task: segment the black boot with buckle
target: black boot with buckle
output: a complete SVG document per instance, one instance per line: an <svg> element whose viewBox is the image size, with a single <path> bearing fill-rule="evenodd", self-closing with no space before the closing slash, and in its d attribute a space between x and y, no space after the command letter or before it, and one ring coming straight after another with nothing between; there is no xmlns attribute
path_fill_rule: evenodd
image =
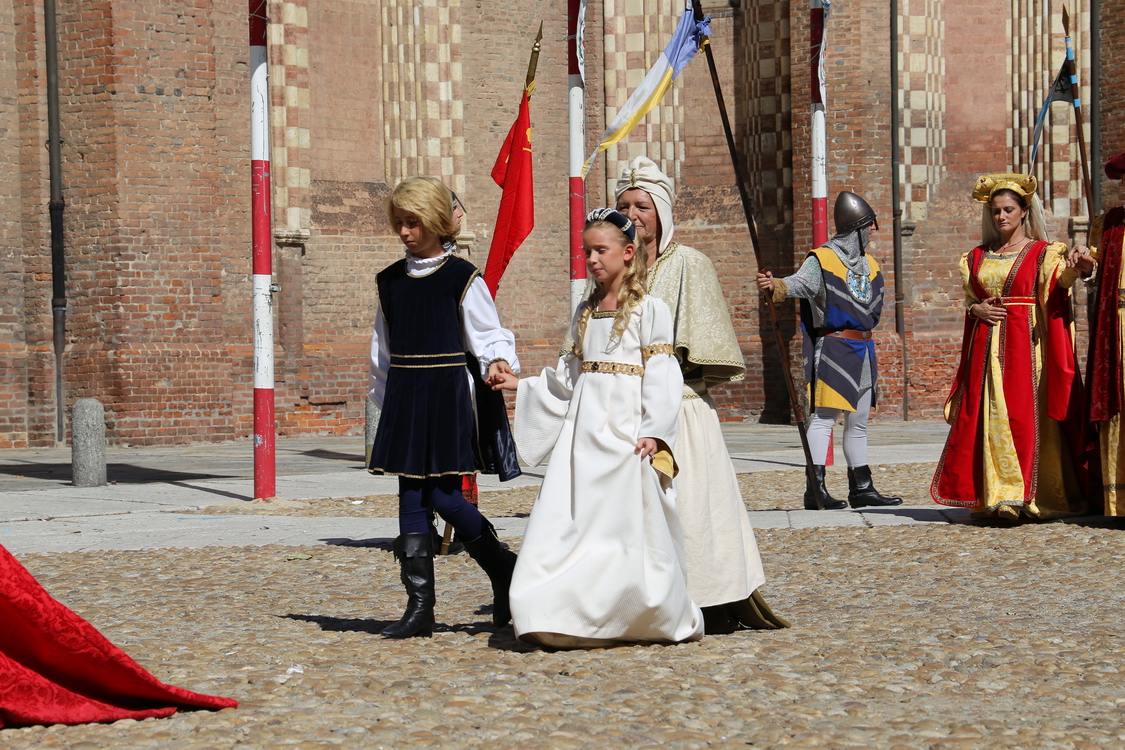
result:
<svg viewBox="0 0 1125 750"><path fill-rule="evenodd" d="M393 547L396 560L400 563L401 579L407 591L408 601L406 612L400 620L384 629L381 634L386 638L401 639L413 637L432 637L434 627L435 583L432 535L427 532L401 535L395 541Z"/></svg>
<svg viewBox="0 0 1125 750"><path fill-rule="evenodd" d="M848 467L849 495L849 502L852 508L869 507L884 507L901 505L904 501L898 497L890 497L882 496L873 486L870 466L865 466Z"/></svg>
<svg viewBox="0 0 1125 750"><path fill-rule="evenodd" d="M814 465L812 474L806 468L806 480L807 484L804 496L804 507L808 510L834 510L848 508L847 502L835 499L828 493L825 483L826 466L822 465Z"/></svg>
<svg viewBox="0 0 1125 750"><path fill-rule="evenodd" d="M465 549L490 578L494 599L492 620L495 627L503 627L511 621L511 613L509 603L509 589L517 557L514 553L502 546L498 539L493 525L484 519L481 534L476 540L463 542Z"/></svg>

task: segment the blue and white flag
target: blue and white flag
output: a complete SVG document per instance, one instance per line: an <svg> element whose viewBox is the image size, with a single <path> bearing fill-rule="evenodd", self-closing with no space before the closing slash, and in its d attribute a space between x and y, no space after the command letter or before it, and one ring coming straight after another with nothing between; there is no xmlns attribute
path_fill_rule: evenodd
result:
<svg viewBox="0 0 1125 750"><path fill-rule="evenodd" d="M586 175L596 155L622 140L661 100L679 74L687 65L704 43L704 38L710 34L708 17L697 23L690 5L685 10L669 44L637 88L630 96L603 135L599 144L583 165L582 176Z"/></svg>
<svg viewBox="0 0 1125 750"><path fill-rule="evenodd" d="M1033 170L1036 163L1039 144L1046 116L1049 110L1050 104L1054 102L1072 102L1071 77L1069 71L1069 60L1063 62L1063 66L1048 92L1046 99L1039 113L1035 123L1033 134L1033 145L1030 159L1029 172Z"/></svg>

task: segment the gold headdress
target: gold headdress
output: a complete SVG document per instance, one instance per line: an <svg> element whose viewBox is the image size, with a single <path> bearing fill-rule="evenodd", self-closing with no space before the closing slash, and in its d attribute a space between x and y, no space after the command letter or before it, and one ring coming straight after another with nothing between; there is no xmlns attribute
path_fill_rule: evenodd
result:
<svg viewBox="0 0 1125 750"><path fill-rule="evenodd" d="M1011 190L1026 198L1030 197L1036 192L1037 182L1035 176L1015 173L1001 173L980 176L975 184L972 196L976 201L985 204L989 203L993 195L1000 190Z"/></svg>

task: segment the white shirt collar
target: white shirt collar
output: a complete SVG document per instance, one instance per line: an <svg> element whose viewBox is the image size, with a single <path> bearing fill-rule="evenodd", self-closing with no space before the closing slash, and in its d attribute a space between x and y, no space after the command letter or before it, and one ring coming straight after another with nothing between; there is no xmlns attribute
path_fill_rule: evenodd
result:
<svg viewBox="0 0 1125 750"><path fill-rule="evenodd" d="M405 252L408 274L412 276L424 276L436 270L448 257L452 251L446 250L441 254L437 256L429 258L419 258L415 256L408 250Z"/></svg>

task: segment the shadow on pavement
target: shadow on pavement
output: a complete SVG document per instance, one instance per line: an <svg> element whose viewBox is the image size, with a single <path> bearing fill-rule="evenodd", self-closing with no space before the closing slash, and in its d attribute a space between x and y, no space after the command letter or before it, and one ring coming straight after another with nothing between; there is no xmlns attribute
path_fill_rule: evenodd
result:
<svg viewBox="0 0 1125 750"><path fill-rule="evenodd" d="M923 522L958 522L970 518L968 509L936 506L932 508L904 507L896 507L880 508L866 507L855 510L866 515L883 515L904 517Z"/></svg>
<svg viewBox="0 0 1125 750"><path fill-rule="evenodd" d="M362 454L356 453L347 453L332 451L321 449L300 451L299 455L329 460L333 460L353 462L359 465L356 468L362 468L366 457Z"/></svg>
<svg viewBox="0 0 1125 750"><path fill-rule="evenodd" d="M201 491L238 500L247 501L252 501L254 498L250 495L241 494L227 491L193 485L178 481L170 481L169 484L190 489L194 491Z"/></svg>
<svg viewBox="0 0 1125 750"><path fill-rule="evenodd" d="M317 615L290 614L277 616L287 619L315 623L322 631L343 632L360 632L379 634L387 627L393 624L398 620L379 620L364 618L345 618ZM474 635L493 631L494 627L490 621L484 620L479 622L446 624L440 622L436 623L434 630L438 632L456 632ZM503 636L505 629L507 632L507 640L519 647L506 650L533 650L515 640L513 631L508 627L490 637L489 645L492 646L492 641Z"/></svg>
<svg viewBox="0 0 1125 750"><path fill-rule="evenodd" d="M329 546L360 547L374 547L388 552L392 552L393 538L375 538L363 539L341 538L322 538L317 540Z"/></svg>
<svg viewBox="0 0 1125 750"><path fill-rule="evenodd" d="M363 618L341 618L326 616L291 614L277 616L288 619L316 623L322 631L345 632L363 632L373 634L380 634L383 629L398 621L390 620L386 621Z"/></svg>
<svg viewBox="0 0 1125 750"><path fill-rule="evenodd" d="M120 463L107 463L107 481L121 484L148 483L216 479L229 479L238 477L230 474L185 472L152 468ZM72 465L66 462L48 463L29 462L18 464L0 464L0 474L16 477L34 478L52 481L72 482Z"/></svg>

